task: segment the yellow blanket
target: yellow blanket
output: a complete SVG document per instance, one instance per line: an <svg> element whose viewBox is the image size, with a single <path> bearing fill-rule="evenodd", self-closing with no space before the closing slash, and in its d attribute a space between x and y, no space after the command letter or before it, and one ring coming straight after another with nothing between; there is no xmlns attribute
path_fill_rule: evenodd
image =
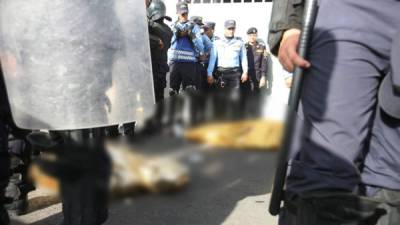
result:
<svg viewBox="0 0 400 225"><path fill-rule="evenodd" d="M192 141L203 143L215 147L238 149L247 149L270 150L277 150L280 146L283 129L283 123L280 121L259 119L257 120L251 120L228 122L224 122L208 124L193 128L188 130L185 135L186 138Z"/></svg>

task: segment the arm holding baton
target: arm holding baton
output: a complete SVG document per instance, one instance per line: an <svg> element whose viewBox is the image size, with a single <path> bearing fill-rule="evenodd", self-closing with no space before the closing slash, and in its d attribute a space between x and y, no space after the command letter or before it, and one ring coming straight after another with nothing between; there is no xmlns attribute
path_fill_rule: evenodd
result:
<svg viewBox="0 0 400 225"><path fill-rule="evenodd" d="M289 105L287 113L283 139L282 140L282 148L279 154L277 169L276 169L269 210L272 215L279 215L281 208L281 202L284 198L284 189L287 172L288 158L292 144L293 133L295 129L295 120L300 98L304 72L303 68L297 66L294 71L292 87L289 98ZM298 52L301 58L306 58L308 48L316 18L318 5L317 4L318 0L306 0L304 11L302 30Z"/></svg>

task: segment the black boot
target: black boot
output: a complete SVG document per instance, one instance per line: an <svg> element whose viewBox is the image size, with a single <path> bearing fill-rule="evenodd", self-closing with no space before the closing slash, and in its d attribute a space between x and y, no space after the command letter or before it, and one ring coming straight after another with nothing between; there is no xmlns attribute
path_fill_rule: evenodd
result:
<svg viewBox="0 0 400 225"><path fill-rule="evenodd" d="M111 168L111 162L104 146L101 142L101 137L96 141L94 137L94 145L85 146L80 152L82 154L81 158L87 158L92 161L91 166L82 171L81 174L74 179L65 179L61 180L61 194L63 209L64 221L64 225L99 225L104 223L108 217L108 208L109 180ZM88 157L83 156L87 154Z"/></svg>
<svg viewBox="0 0 400 225"><path fill-rule="evenodd" d="M4 208L4 207L0 205L0 225L9 225L10 223L9 217L7 212Z"/></svg>
<svg viewBox="0 0 400 225"><path fill-rule="evenodd" d="M5 200L4 197L5 193L4 192L5 186L7 185L8 181L8 177L4 176L1 176L2 174L0 174L0 221L0 225L7 225L10 223L9 216L5 208L4 207ZM2 161L0 157L0 169L2 169L3 168L1 164L1 163L5 163L3 159ZM1 173L1 170L0 172Z"/></svg>
<svg viewBox="0 0 400 225"><path fill-rule="evenodd" d="M298 196L285 201L285 205L284 209L280 215L279 221L279 225L362 225L371 225L371 218L378 218L386 212L381 208L382 202L369 198L358 196L351 193L331 192L316 192L306 194L300 197Z"/></svg>
<svg viewBox="0 0 400 225"><path fill-rule="evenodd" d="M9 175L9 169L10 165L9 160L10 162L8 153L7 148L3 149L0 149L0 225L8 225L9 223L9 217L7 212L4 208L5 199L4 198L5 194L4 192L6 187L8 183ZM7 142L5 142L6 138L2 138L0 137L0 144L7 147ZM0 134L1 136L1 128L0 130ZM1 137L5 137L7 136L3 136Z"/></svg>
<svg viewBox="0 0 400 225"><path fill-rule="evenodd" d="M4 181L2 182L0 179L0 225L8 225L10 223L9 216L7 212L3 206L4 202L4 193L3 188L6 184L8 182Z"/></svg>

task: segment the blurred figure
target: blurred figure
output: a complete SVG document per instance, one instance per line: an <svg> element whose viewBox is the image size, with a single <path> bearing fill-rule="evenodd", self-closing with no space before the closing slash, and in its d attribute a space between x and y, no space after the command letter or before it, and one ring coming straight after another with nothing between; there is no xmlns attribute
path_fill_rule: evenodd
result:
<svg viewBox="0 0 400 225"><path fill-rule="evenodd" d="M28 204L27 200L27 196L30 191L34 190L33 184L28 181L28 168L31 161L31 157L33 153L30 143L26 139L27 135L32 131L28 130L24 130L17 127L11 119L7 124L8 132L9 133L8 140L8 145L10 158L11 162L10 167L10 173L11 177L5 192L6 202L5 206L10 215L14 215L18 216L26 213L27 208Z"/></svg>
<svg viewBox="0 0 400 225"><path fill-rule="evenodd" d="M26 137L31 131L17 128L12 119L10 109L4 84L2 71L0 71L0 105L1 103L0 118L3 132L1 132L1 137L2 141L0 153L0 164L3 164L0 169L6 169L5 166L9 166L7 170L3 172L9 176L9 180L4 176L0 176L0 180L3 179L0 183L0 187L4 192L0 191L0 202L3 201L4 206L10 215L21 215L26 213L27 205L27 194L34 189L33 184L28 182L27 176L27 172L31 159L31 147ZM6 183L6 188L4 189Z"/></svg>

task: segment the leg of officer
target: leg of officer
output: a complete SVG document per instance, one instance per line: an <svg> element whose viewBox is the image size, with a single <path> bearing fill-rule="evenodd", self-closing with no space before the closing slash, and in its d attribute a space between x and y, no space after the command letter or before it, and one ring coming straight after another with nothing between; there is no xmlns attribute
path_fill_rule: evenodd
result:
<svg viewBox="0 0 400 225"><path fill-rule="evenodd" d="M365 162L362 175L362 180L365 185L366 183L366 195L372 197L384 200L386 203L384 207L386 209L387 213L380 218L377 225L395 225L400 224L400 178L399 174L400 168L399 161L400 163L400 120L394 118L387 114L382 110L378 108L375 118L374 125L372 132L370 146Z"/></svg>
<svg viewBox="0 0 400 225"><path fill-rule="evenodd" d="M8 139L7 130L5 125L2 120L1 122L0 120L0 224L2 225L6 225L9 223L9 219L7 213L3 206L4 205L5 189L8 184L10 162L8 150Z"/></svg>
<svg viewBox="0 0 400 225"><path fill-rule="evenodd" d="M233 72L228 72L223 74L222 79L225 84L225 88L230 89L238 89L240 86L240 81L241 73L238 71L231 71Z"/></svg>
<svg viewBox="0 0 400 225"><path fill-rule="evenodd" d="M195 89L198 90L201 86L199 68L197 64L199 64L196 62L189 62L185 63L182 63L182 80L183 89L186 89L186 87L190 86Z"/></svg>
<svg viewBox="0 0 400 225"><path fill-rule="evenodd" d="M58 171L62 172L58 175L60 182L60 188L64 220L62 225L99 225L104 223L108 216L108 184L111 168L111 162L104 146L104 128L96 128L94 129L78 130L70 131L56 132L65 140L57 147L59 151Z"/></svg>
<svg viewBox="0 0 400 225"><path fill-rule="evenodd" d="M316 22L310 54L311 68L305 77L299 114L299 119L303 120L304 125L302 141L299 153L293 161L291 172L288 178L287 188L289 192L300 194L311 191L331 189L350 192L356 188L360 181L359 169L356 165L361 153L367 146L375 111L378 86L382 76L382 71L389 66L388 62L391 36L398 27L400 17L395 22L392 17L386 15L397 15L400 5L393 1L386 1L379 5L374 1L370 0L354 3L354 1L345 0L341 1L320 1L319 16ZM359 12L359 15L347 18L353 23L348 23L333 19L333 12L340 12L344 15L354 15L350 12ZM372 14L359 9L378 9ZM385 23L388 18L393 23ZM365 20L373 24L364 24Z"/></svg>
<svg viewBox="0 0 400 225"><path fill-rule="evenodd" d="M158 103L164 99L164 90L166 87L166 74L161 72L155 71L154 72L154 83L155 97L156 103Z"/></svg>
<svg viewBox="0 0 400 225"><path fill-rule="evenodd" d="M222 82L224 82L225 95L226 93L228 98L227 101L225 100L227 105L226 108L228 108L227 112L227 118L225 119L239 119L241 115L241 111L244 110L240 108L240 77L241 75L239 71L235 71L233 68L232 71L228 71L223 73L222 78Z"/></svg>
<svg viewBox="0 0 400 225"><path fill-rule="evenodd" d="M181 68L183 64L184 63L174 62L170 67L170 94L171 96L176 94L179 93L180 88L182 81L182 77Z"/></svg>

